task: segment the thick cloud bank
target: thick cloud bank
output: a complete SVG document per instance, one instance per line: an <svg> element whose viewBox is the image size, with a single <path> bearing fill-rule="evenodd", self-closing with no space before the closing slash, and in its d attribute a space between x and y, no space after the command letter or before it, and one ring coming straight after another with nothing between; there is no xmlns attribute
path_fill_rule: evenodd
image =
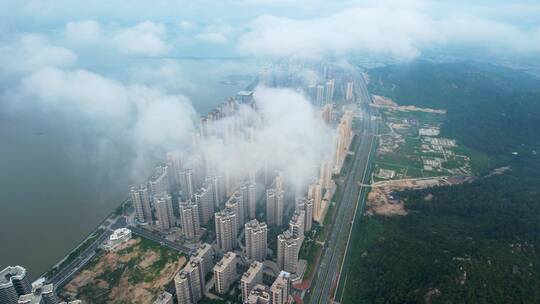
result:
<svg viewBox="0 0 540 304"><path fill-rule="evenodd" d="M290 89L283 89L260 87L255 90L254 98L256 110L248 106L241 106L238 112L234 115L210 124L208 132L219 135L202 140L200 147L212 167L226 171L233 176L240 178L248 176L251 172L260 172L264 170L276 170L281 172L286 181L299 189L313 176L317 176L319 167L323 159L329 156L331 152L332 131L323 121L321 116L304 96ZM236 130L235 126L248 126Z"/></svg>
<svg viewBox="0 0 540 304"><path fill-rule="evenodd" d="M251 23L249 31L239 38L238 50L245 53L263 56L313 58L327 55L336 56L358 53L384 55L397 59L411 59L419 56L423 49L442 45L466 47L480 47L499 51L532 52L536 53L540 51L540 28L522 29L510 24L479 17L464 15L435 18L419 10L399 8L395 9L384 7L358 7L349 9L324 17L298 19L268 15L260 16Z"/></svg>

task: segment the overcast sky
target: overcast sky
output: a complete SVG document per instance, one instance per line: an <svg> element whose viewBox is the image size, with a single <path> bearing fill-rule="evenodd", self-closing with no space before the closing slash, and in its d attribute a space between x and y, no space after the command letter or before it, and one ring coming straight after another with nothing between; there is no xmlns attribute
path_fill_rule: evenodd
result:
<svg viewBox="0 0 540 304"><path fill-rule="evenodd" d="M194 80L194 73L175 59L185 57L212 57L253 58L253 60L342 58L350 56L377 55L400 61L412 60L433 49L473 49L492 56L537 57L540 53L540 6L534 1L462 1L318 1L299 0L181 1L125 1L93 0L86 1L56 0L30 1L0 1L0 102L3 110L16 113L30 107L38 107L72 117L81 117L93 123L97 133L133 139L136 147L170 146L173 139L181 143L187 142L196 126L197 112L186 92L196 90L204 79ZM255 75L258 66L239 63L226 67L232 72ZM273 94L303 103L301 96L282 92L260 91L261 99L271 100ZM210 75L212 69L198 71Z"/></svg>

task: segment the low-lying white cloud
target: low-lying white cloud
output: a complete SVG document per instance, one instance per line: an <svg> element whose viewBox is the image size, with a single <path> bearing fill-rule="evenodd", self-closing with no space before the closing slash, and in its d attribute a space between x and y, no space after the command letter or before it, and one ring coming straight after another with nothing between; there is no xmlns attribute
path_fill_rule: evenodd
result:
<svg viewBox="0 0 540 304"><path fill-rule="evenodd" d="M313 176L317 176L319 167L323 159L327 158L331 154L332 131L330 127L325 124L320 115L308 100L301 94L290 89L258 87L255 91L254 96L256 110L247 106L242 106L238 112L233 116L211 123L208 127L210 133L216 133L221 136L203 139L198 147L205 156L211 167L225 170L229 174L237 178L244 178L251 172L260 172L266 168L269 172L280 171L285 180L298 189L302 189ZM242 125L249 127L234 132L235 126Z"/></svg>
<svg viewBox="0 0 540 304"><path fill-rule="evenodd" d="M171 49L170 45L166 42L167 36L167 32L166 28L163 24L154 22L146 21L138 23L133 26L120 28L114 28L111 26L104 26L98 22L93 20L85 20L76 22L70 22L66 24L65 32L68 42L83 46L90 46L94 45L112 48L123 54L135 55L156 56L165 54Z"/></svg>
<svg viewBox="0 0 540 304"><path fill-rule="evenodd" d="M482 47L490 49L504 47L505 51L512 50L522 52L540 52L539 28L524 30L511 24L470 16L452 16L436 18L420 10L392 9L385 7L358 7L344 10L326 17L299 19L267 15L256 18L251 24L247 33L241 36L238 47L239 51L255 55L279 57L296 57L319 58L323 56L340 56L358 53L367 54L386 55L396 59L411 59L420 55L423 49L441 45Z"/></svg>
<svg viewBox="0 0 540 304"><path fill-rule="evenodd" d="M77 62L77 55L72 51L63 47L51 44L44 35L36 34L23 34L14 41L5 45L0 45L0 72L6 73L27 73L48 66L53 66L64 67L71 66Z"/></svg>

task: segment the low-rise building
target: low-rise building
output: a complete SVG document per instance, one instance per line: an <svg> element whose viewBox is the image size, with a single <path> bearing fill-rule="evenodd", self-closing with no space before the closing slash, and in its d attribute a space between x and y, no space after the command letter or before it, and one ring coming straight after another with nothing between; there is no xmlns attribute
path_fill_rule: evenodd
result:
<svg viewBox="0 0 540 304"><path fill-rule="evenodd" d="M112 234L110 235L108 240L103 246L104 249L108 250L112 250L119 245L130 240L132 237L132 233L130 229L126 228L120 228L115 230L114 230Z"/></svg>

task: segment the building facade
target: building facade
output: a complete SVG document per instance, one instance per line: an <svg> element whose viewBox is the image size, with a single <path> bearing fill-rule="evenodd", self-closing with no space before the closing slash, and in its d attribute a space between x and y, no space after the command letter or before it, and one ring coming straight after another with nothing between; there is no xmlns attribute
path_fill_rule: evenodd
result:
<svg viewBox="0 0 540 304"><path fill-rule="evenodd" d="M268 229L266 223L262 222L258 222L255 218L245 224L244 235L245 233L246 257L247 259L261 262L265 260L267 253L267 237Z"/></svg>
<svg viewBox="0 0 540 304"><path fill-rule="evenodd" d="M214 275L215 289L218 294L225 294L234 280L236 276L237 266L236 255L232 252L227 252L219 262L215 265L213 269Z"/></svg>
<svg viewBox="0 0 540 304"><path fill-rule="evenodd" d="M250 264L250 265L247 271L242 275L241 282L242 298L245 304L248 300L250 293L254 286L258 284L262 284L263 268L263 263L255 261Z"/></svg>
<svg viewBox="0 0 540 304"><path fill-rule="evenodd" d="M131 198L135 209L136 214L136 218L139 222L144 223L144 222L148 223L152 223L152 213L149 194L148 192L148 188L144 186L140 186L138 187L132 187L130 191Z"/></svg>
<svg viewBox="0 0 540 304"><path fill-rule="evenodd" d="M215 213L215 221L216 239L219 249L226 252L231 250L236 247L237 241L238 227L237 223L236 214L234 210L226 208L222 211Z"/></svg>
<svg viewBox="0 0 540 304"><path fill-rule="evenodd" d="M205 288L205 283L203 269L203 263L201 259L197 257L191 258L191 259L182 270L177 273L174 279L177 296L178 304L194 304L201 300L204 294Z"/></svg>
<svg viewBox="0 0 540 304"><path fill-rule="evenodd" d="M198 205L194 202L190 201L182 201L179 205L179 209L180 213L182 228L185 238L193 239L200 235L200 226Z"/></svg>

